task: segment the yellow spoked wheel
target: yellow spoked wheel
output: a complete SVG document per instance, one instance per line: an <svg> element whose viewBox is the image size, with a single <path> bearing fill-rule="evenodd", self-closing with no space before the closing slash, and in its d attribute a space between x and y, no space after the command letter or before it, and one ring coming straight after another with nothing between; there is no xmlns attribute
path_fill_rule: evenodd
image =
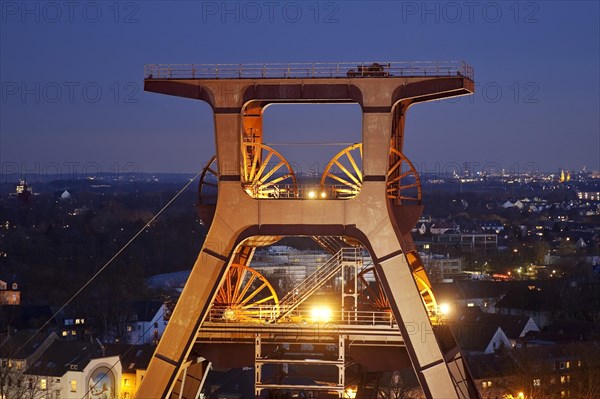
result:
<svg viewBox="0 0 600 399"><path fill-rule="evenodd" d="M218 191L218 174L216 156L213 156L207 163L203 169L200 177L198 189L198 212L200 219L200 223L206 225L210 225L214 217L216 203Z"/></svg>
<svg viewBox="0 0 600 399"><path fill-rule="evenodd" d="M213 306L213 314L227 321L253 323L269 321L275 319L279 313L279 299L274 289L264 276L250 267L239 264L232 264L222 285L218 291Z"/></svg>
<svg viewBox="0 0 600 399"><path fill-rule="evenodd" d="M333 191L337 198L350 198L356 196L361 188L363 179L362 170L362 144L358 143L350 146L344 149L334 156L327 165L321 179L320 184L322 189L326 186L334 186Z"/></svg>
<svg viewBox="0 0 600 399"><path fill-rule="evenodd" d="M365 310L385 312L391 312L391 307L389 301L384 292L382 284L373 266L371 266L358 273L359 291L365 294L360 297L365 300L362 305ZM437 313L437 304L426 275L422 276L420 271L418 272L413 272L413 276L417 285L420 294L429 316L434 321ZM410 263L410 252L407 256Z"/></svg>
<svg viewBox="0 0 600 399"><path fill-rule="evenodd" d="M409 203L420 204L422 197L420 178L414 166L406 156L393 147L390 152L390 167L387 174L387 193L389 198L399 200L400 203Z"/></svg>
<svg viewBox="0 0 600 399"><path fill-rule="evenodd" d="M406 257L412 269L412 272L426 308L431 319L434 319L437 315L438 309L438 305L431 288L431 284L427 275L420 257L416 251L410 251L406 253Z"/></svg>
<svg viewBox="0 0 600 399"><path fill-rule="evenodd" d="M386 312L390 312L391 310L390 304L384 292L383 288L373 265L362 270L357 276L359 287L357 292L362 293L361 297L363 300L362 306L363 310Z"/></svg>
<svg viewBox="0 0 600 399"><path fill-rule="evenodd" d="M282 155L273 149L260 143L242 143L242 183L246 192L254 198L283 198L288 197L293 198L297 196L297 182L296 177L291 167Z"/></svg>
<svg viewBox="0 0 600 399"><path fill-rule="evenodd" d="M216 156L213 156L206 164L200 176L198 192L200 205L212 205L216 203L218 184L218 166L216 160Z"/></svg>
<svg viewBox="0 0 600 399"><path fill-rule="evenodd" d="M363 180L362 167L362 143L358 143L345 148L333 157L326 167L320 182L322 190L326 186L332 186L337 198L350 198L356 196L361 189ZM402 203L421 203L421 184L419 176L414 166L406 156L392 147L390 151L389 163L390 165L387 174L387 196L391 199L395 199Z"/></svg>

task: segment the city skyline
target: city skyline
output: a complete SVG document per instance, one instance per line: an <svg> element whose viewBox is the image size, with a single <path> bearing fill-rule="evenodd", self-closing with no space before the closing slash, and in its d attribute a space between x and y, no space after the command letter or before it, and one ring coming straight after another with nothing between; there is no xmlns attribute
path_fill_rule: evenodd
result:
<svg viewBox="0 0 600 399"><path fill-rule="evenodd" d="M197 172L214 153L212 113L205 103L143 92L143 66L150 63L234 63L463 60L475 68L476 92L473 96L418 105L409 110L406 126L406 154L421 172L469 162L485 170L487 164L518 172L533 169L546 172L565 170L600 170L599 77L600 62L599 5L594 2L475 2L471 3L443 2L362 3L358 2L226 2L126 2L114 3L92 2L55 3L6 1L2 3L0 75L0 155L3 173L78 168L98 169L102 172ZM275 105L265 112L265 140L301 169L321 169L342 146L317 146L321 142L348 143L360 141L361 121L358 105L339 104L335 105Z"/></svg>

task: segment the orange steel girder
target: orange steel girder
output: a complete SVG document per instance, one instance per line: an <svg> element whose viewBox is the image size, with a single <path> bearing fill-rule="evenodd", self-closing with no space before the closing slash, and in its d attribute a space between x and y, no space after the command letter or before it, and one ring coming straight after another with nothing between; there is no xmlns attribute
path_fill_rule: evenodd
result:
<svg viewBox="0 0 600 399"><path fill-rule="evenodd" d="M448 97L470 94L475 90L473 81L461 76L446 77L403 77L330 79L326 78L296 79L146 79L145 90L207 101L215 112L215 136L219 169L219 193L214 219L200 253L163 336L156 350L137 395L138 399L169 398L178 374L190 355L198 332L239 246L249 237L289 235L336 235L356 238L369 250L405 342L414 370L427 398L459 398L478 397L470 390L459 386L433 333L431 324L413 275L413 271L406 254L411 249L410 230L419 217L422 207L418 205L395 205L386 196L386 174L388 170L390 144L401 151L405 111L412 104ZM352 102L361 104L363 115L363 167L364 181L358 196L345 200L278 200L252 198L243 191L240 181L241 141L247 127L257 128L249 114L268 103L292 101L307 103ZM251 101L260 102L261 107L243 108ZM397 111L399 104L403 112Z"/></svg>

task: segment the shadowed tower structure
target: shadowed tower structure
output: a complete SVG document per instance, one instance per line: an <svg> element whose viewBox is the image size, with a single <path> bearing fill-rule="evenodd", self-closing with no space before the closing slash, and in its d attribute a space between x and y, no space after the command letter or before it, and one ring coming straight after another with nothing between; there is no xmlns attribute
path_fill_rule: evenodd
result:
<svg viewBox="0 0 600 399"><path fill-rule="evenodd" d="M452 336L440 326L436 301L410 233L422 211L420 178L403 151L405 117L410 105L474 93L473 68L462 62L396 62L352 64L181 65L147 65L144 90L205 101L214 111L216 155L203 171L200 186L200 213L205 223L211 223L208 235L136 396L140 398L198 398L210 364L223 355L232 342L252 349L250 362L255 371L255 394L260 397L266 391L296 389L335 392L341 397L349 397L348 358L377 370L373 357L394 356L395 368L412 366L426 398L470 398L479 397ZM319 181L302 186L284 156L263 143L262 117L266 106L278 103L356 103L362 110L362 141L340 151L328 164ZM273 244L285 235L311 237L333 256L304 282L285 295L278 294L266 278L251 267L255 247ZM333 356L319 360L319 365L335 368L338 377L328 385L297 385L267 376L272 365L301 367L307 360L293 351L279 352L291 342L308 342L316 352L321 344L338 349ZM340 308L326 318L329 326L336 325L325 334L319 333L319 316L302 316L302 308L317 289L334 275L341 275L342 289ZM356 398L376 397L365 383L357 383ZM368 268L363 263L363 250L373 261ZM233 350L230 356L243 358L243 350ZM367 359L363 352L375 353L382 348L381 354ZM368 298L371 304L366 307L362 299Z"/></svg>

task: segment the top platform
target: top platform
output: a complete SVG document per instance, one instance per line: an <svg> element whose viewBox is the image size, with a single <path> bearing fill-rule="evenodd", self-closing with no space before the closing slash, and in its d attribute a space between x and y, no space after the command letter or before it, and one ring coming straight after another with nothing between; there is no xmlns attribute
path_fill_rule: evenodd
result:
<svg viewBox="0 0 600 399"><path fill-rule="evenodd" d="M293 78L297 79L334 78L367 78L410 77L464 77L474 82L474 68L462 61L442 61L438 62L420 61L413 62L354 62L332 63L284 63L262 64L147 64L144 69L146 80L155 79L201 79L205 80L222 79L278 79Z"/></svg>

